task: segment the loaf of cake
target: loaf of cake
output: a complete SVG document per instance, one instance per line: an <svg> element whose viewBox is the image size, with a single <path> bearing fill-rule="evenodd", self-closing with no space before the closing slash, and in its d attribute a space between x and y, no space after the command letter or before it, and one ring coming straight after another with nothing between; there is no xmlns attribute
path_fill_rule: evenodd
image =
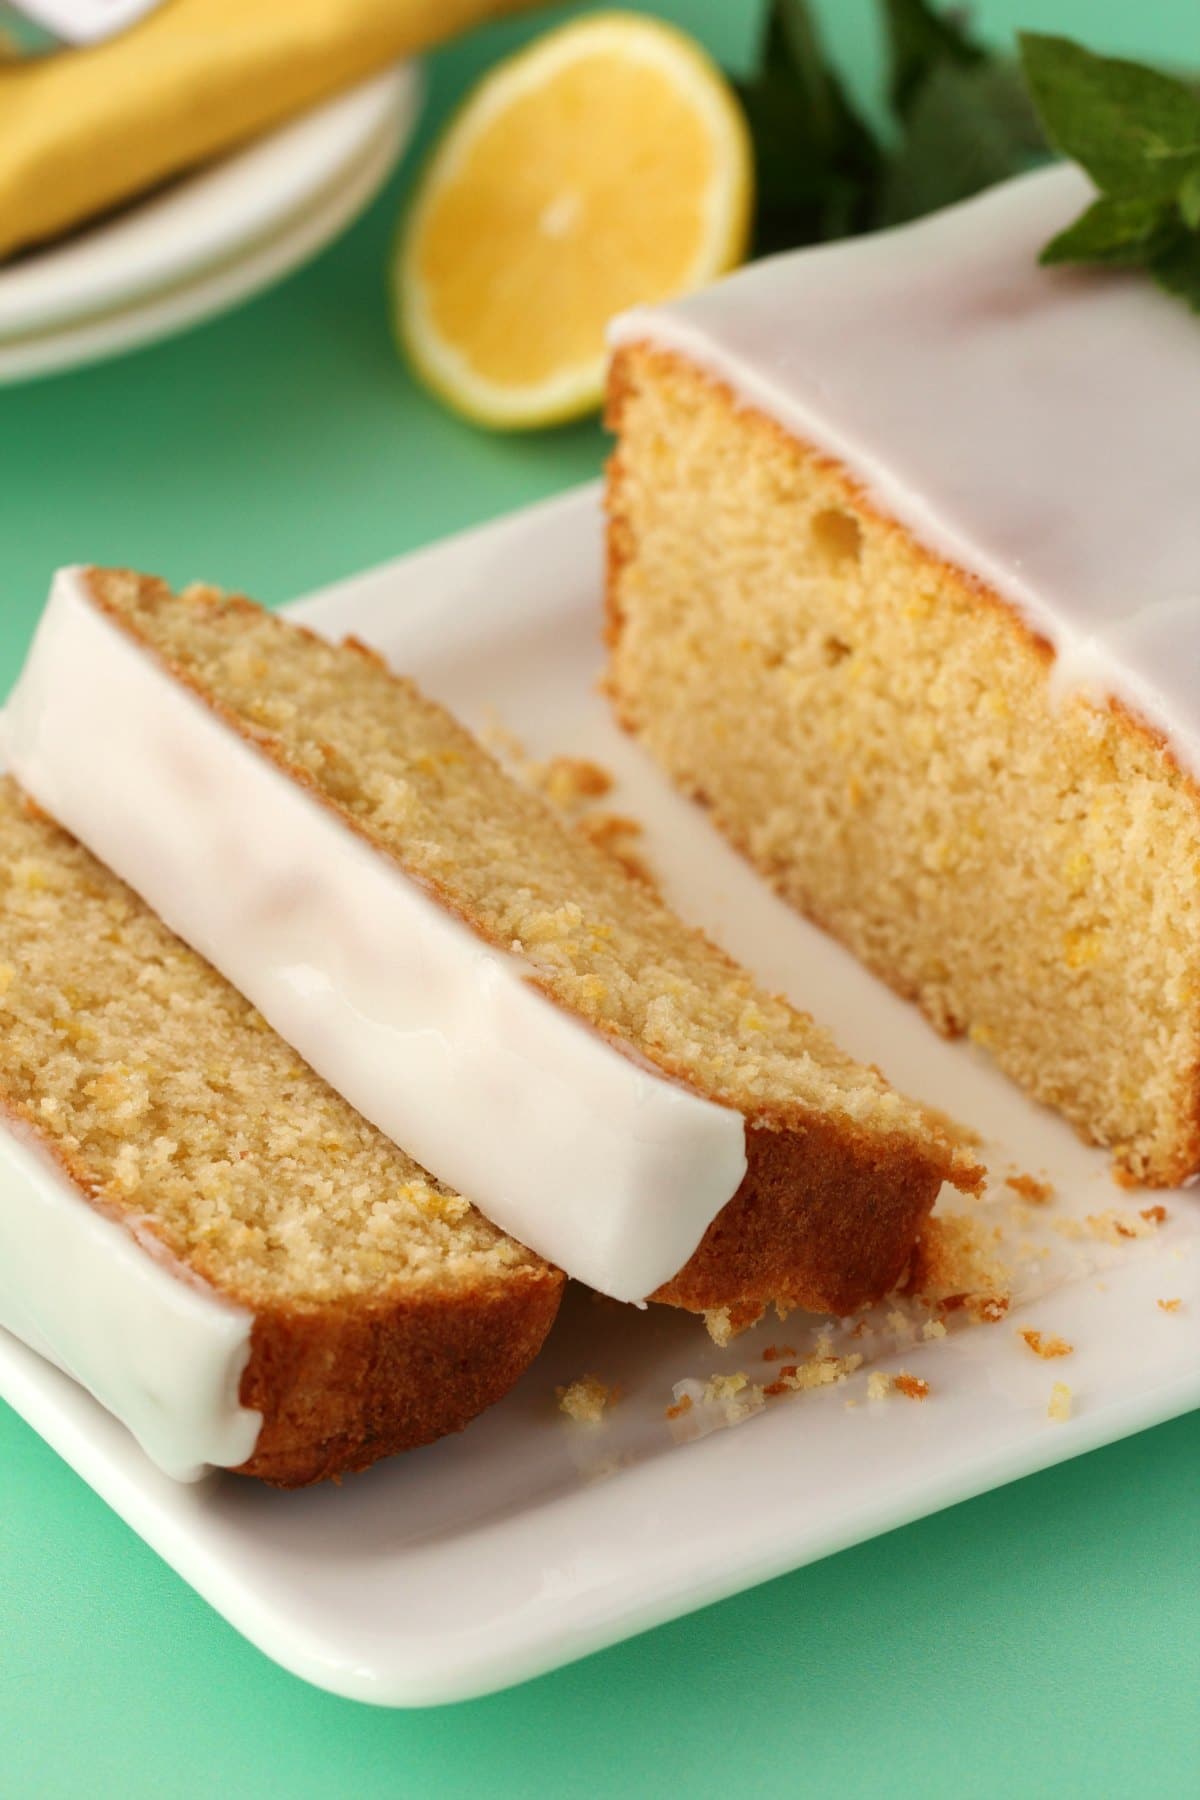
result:
<svg viewBox="0 0 1200 1800"><path fill-rule="evenodd" d="M608 478L610 691L619 718L791 902L835 935L946 1034L967 1033L1035 1096L1060 1110L1086 1138L1111 1148L1121 1177L1151 1184L1180 1183L1200 1166L1200 323L1137 271L1039 267L1038 251L1092 197L1082 174L1060 165L898 231L769 259L691 298L623 316L613 330L609 417L618 439Z"/></svg>
<svg viewBox="0 0 1200 1800"><path fill-rule="evenodd" d="M58 1363L121 1419L163 1469L182 1480L219 1465L289 1488L346 1472L459 1429L511 1387L538 1351L560 1304L562 1275L495 1229L463 1198L428 1175L320 1080L227 983L168 931L138 898L2 778L0 789L0 1324Z"/></svg>
<svg viewBox="0 0 1200 1800"><path fill-rule="evenodd" d="M460 725L360 646L334 646L242 599L201 587L178 594L142 575L93 569L62 571L5 720L6 751L21 781L245 994L289 1043L359 1110L519 1241L610 1296L751 1316L769 1301L844 1314L888 1290L900 1277L943 1180L973 1188L982 1173L924 1112L839 1051L811 1019L770 994L504 771Z"/></svg>

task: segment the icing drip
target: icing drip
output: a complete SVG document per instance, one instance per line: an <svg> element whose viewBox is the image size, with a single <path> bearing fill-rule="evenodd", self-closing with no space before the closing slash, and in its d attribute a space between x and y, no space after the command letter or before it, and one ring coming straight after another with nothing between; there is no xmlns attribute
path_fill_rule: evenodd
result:
<svg viewBox="0 0 1200 1800"><path fill-rule="evenodd" d="M196 1480L212 1466L236 1467L253 1455L262 1416L239 1405L239 1384L250 1355L252 1318L172 1263L157 1244L152 1255L134 1232L105 1216L89 1203L32 1133L11 1124L0 1126L0 1323L81 1383L128 1427L154 1462L175 1479Z"/></svg>

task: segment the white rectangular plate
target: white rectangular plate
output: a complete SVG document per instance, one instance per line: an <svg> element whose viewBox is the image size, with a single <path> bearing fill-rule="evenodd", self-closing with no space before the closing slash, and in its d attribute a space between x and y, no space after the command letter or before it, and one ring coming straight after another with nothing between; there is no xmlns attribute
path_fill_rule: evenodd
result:
<svg viewBox="0 0 1200 1800"><path fill-rule="evenodd" d="M1002 1179L1017 1170L1048 1174L1060 1197L1051 1209L1030 1208L1022 1292L1034 1295L998 1325L969 1327L891 1354L887 1331L872 1339L886 1369L906 1368L931 1384L927 1401L867 1399L865 1370L843 1384L780 1399L740 1425L685 1443L664 1416L677 1380L745 1370L758 1383L778 1372L761 1354L774 1341L812 1348L815 1321L766 1322L719 1352L696 1319L658 1308L638 1313L573 1290L545 1353L513 1393L463 1434L347 1482L288 1496L224 1475L192 1488L171 1484L88 1394L0 1331L0 1394L204 1597L264 1652L307 1680L338 1693L390 1706L435 1704L499 1689L941 1507L1174 1416L1200 1401L1200 1208L1194 1195L1132 1196L1113 1188L1104 1157L1082 1147L1059 1121L1030 1104L966 1045L945 1043L831 942L786 909L613 724L600 695L600 514L593 486L382 567L297 604L292 612L324 632L360 635L478 726L497 716L535 756L569 753L594 758L618 778L610 805L645 822L647 856L680 906L773 984L829 1022L849 1051L880 1064L902 1087L978 1128L993 1175L991 1210L1004 1223L1016 1199ZM1147 1237L1115 1249L1053 1227L1115 1206L1126 1215L1161 1197L1171 1218ZM599 1425L572 1424L557 1408L554 1388L593 1371L623 1391ZM1069 1360L1040 1362L1015 1335L1022 1322L1059 1334L1075 1345ZM1072 1387L1072 1418L1052 1423L1046 1407L1056 1377Z"/></svg>

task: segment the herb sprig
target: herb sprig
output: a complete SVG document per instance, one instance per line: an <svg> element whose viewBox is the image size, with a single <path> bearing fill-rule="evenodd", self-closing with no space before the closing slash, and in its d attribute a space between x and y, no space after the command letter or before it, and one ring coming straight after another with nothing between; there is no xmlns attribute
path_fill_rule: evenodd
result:
<svg viewBox="0 0 1200 1800"><path fill-rule="evenodd" d="M823 49L808 0L773 0L768 16L758 72L740 89L755 143L759 182L756 252L760 253L841 236L913 218L964 198L1031 165L1047 149L1015 60L996 57L975 40L957 14L939 12L925 0L879 0L885 34L893 128L885 137L875 135L855 109Z"/></svg>
<svg viewBox="0 0 1200 1800"><path fill-rule="evenodd" d="M891 130L877 135L859 115L822 47L808 0L771 0L758 71L740 90L754 137L759 181L757 253L843 236L919 217L1032 167L1055 149L1080 164L1099 190L1093 204L1041 252L1045 263L1083 262L1145 268L1162 286L1200 311L1200 94L1181 81L1130 61L1102 57L1063 37L1022 33L1019 60L994 54L975 38L959 10L942 11L928 0L878 0L887 53Z"/></svg>
<svg viewBox="0 0 1200 1800"><path fill-rule="evenodd" d="M1042 263L1080 262L1143 267L1166 289L1200 311L1200 99L1185 83L1134 62L1102 57L1065 38L1027 33L1020 40L1024 74L1050 143L1083 167L1099 191L1097 199L1041 252Z"/></svg>

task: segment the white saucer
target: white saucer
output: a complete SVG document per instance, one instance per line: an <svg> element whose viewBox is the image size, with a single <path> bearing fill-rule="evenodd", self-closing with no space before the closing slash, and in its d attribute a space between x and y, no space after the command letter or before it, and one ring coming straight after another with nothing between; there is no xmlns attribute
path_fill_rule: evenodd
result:
<svg viewBox="0 0 1200 1800"><path fill-rule="evenodd" d="M370 571L302 602L292 613L328 635L358 634L477 727L496 715L538 759L560 752L598 761L617 781L610 803L645 822L648 858L670 897L765 980L827 1020L846 1049L981 1130L992 1180L980 1219L1006 1221L1017 1195L1003 1183L1010 1168L1046 1176L1058 1196L1015 1228L1034 1241L1011 1314L1000 1323L968 1326L954 1314L944 1339L895 1344L841 1327L836 1346L868 1358L847 1383L776 1399L744 1423L689 1442L666 1414L678 1382L746 1372L759 1385L775 1378L784 1341L802 1356L815 1347L815 1319L771 1317L720 1351L691 1314L600 1303L573 1287L545 1350L512 1393L460 1434L344 1483L286 1495L226 1475L181 1487L153 1467L126 1431L69 1378L0 1330L0 1393L146 1541L250 1640L296 1674L338 1694L386 1705L426 1705L480 1694L524 1679L801 1564L1200 1405L1200 1204L1195 1193L1130 1196L1113 1185L1104 1154L1081 1145L1062 1121L1032 1103L965 1042L947 1042L836 945L786 907L615 723L598 690L603 552L599 489L592 486ZM555 1389L593 1371L622 1391L600 1425L573 1425L557 1407ZM1162 1202L1170 1218L1139 1241L1097 1244L1085 1221L1114 1207L1129 1213ZM867 1366L928 1381L928 1401L869 1397ZM1075 1348L1067 1361L1043 1362L1016 1333L1020 1326L1061 1334ZM1073 1390L1071 1416L1060 1424L1047 1412L1055 1380Z"/></svg>
<svg viewBox="0 0 1200 1800"><path fill-rule="evenodd" d="M418 70L409 64L376 77L243 151L77 238L0 269L0 381L15 381L97 359L171 333L233 304L283 276L329 241L368 203L393 167L417 120L422 86Z"/></svg>

